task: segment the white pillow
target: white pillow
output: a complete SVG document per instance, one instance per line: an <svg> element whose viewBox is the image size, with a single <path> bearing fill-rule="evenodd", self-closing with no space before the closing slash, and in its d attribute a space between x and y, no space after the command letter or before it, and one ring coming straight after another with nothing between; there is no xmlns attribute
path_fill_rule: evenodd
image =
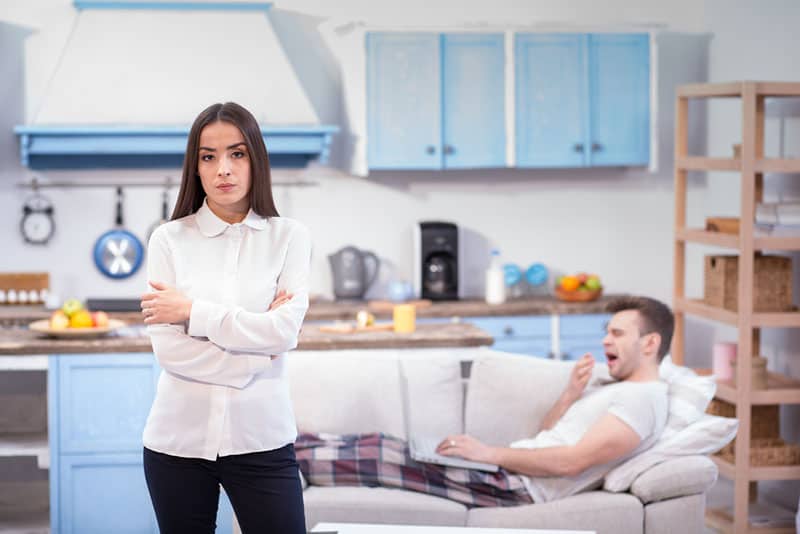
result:
<svg viewBox="0 0 800 534"><path fill-rule="evenodd" d="M700 419L669 436L663 434L653 447L633 457L615 468L606 475L603 488L608 491L617 492L626 491L638 477L642 473L651 467L675 456L690 455L702 455L714 453L729 443L735 437L738 426L738 419L715 416L704 414Z"/></svg>
<svg viewBox="0 0 800 534"><path fill-rule="evenodd" d="M662 362L659 369L660 378L668 384L669 410L665 429L662 434L661 439L669 437L704 416L706 410L716 391L716 382L712 376L699 376L690 368L676 365L672 362L671 357L667 355Z"/></svg>

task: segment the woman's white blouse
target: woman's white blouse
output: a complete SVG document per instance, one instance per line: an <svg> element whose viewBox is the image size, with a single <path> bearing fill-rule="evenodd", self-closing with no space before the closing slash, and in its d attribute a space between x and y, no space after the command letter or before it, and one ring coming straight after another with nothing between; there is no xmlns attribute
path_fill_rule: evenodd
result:
<svg viewBox="0 0 800 534"><path fill-rule="evenodd" d="M221 456L277 449L296 440L296 427L284 371L285 353L296 347L300 328L307 309L311 245L308 230L297 221L283 217L262 218L251 211L241 223L229 224L217 217L205 203L195 214L163 224L153 233L148 246L148 281L162 282L175 287L193 300L189 324L158 324L147 327L155 355L162 369L155 399L144 430L143 443L148 449L172 455L213 460ZM272 311L267 311L278 290L286 290L293 295L291 300Z"/></svg>

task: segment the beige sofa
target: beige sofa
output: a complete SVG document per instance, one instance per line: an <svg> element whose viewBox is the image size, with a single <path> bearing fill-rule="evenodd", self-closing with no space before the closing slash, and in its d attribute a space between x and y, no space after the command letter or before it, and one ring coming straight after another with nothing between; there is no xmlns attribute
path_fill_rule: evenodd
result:
<svg viewBox="0 0 800 534"><path fill-rule="evenodd" d="M480 349L439 349L315 352L302 350L288 355L288 373L299 430L335 434L378 431L406 437L400 374L404 372L409 383L411 433L437 436L464 431L492 444L507 444L514 440L535 435L541 420L567 382L571 364ZM615 493L600 490L580 494L554 502L505 508L468 508L455 502L424 494L395 489L359 487L306 487L304 494L308 528L320 522L348 522L534 528L593 529L599 534L640 533L703 533L705 493L716 481L717 467L705 456L687 456L673 459L649 469L636 479L629 492ZM604 365L595 371L602 374Z"/></svg>

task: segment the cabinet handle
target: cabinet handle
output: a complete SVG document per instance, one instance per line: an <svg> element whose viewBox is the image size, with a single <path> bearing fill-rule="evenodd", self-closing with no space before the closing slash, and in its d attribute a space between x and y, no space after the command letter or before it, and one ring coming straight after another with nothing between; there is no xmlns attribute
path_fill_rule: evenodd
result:
<svg viewBox="0 0 800 534"><path fill-rule="evenodd" d="M454 147L450 145L445 145L444 150L444 154L449 155L453 154L455 151Z"/></svg>
<svg viewBox="0 0 800 534"><path fill-rule="evenodd" d="M436 148L432 145L430 145L426 147L426 153L430 155L431 155L435 154L436 150Z"/></svg>
<svg viewBox="0 0 800 534"><path fill-rule="evenodd" d="M576 143L573 147L573 151L578 153L582 153L584 150L584 145L581 143Z"/></svg>
<svg viewBox="0 0 800 534"><path fill-rule="evenodd" d="M599 143L595 142L593 144L592 142L591 149L594 153L595 152L603 150L603 145Z"/></svg>
<svg viewBox="0 0 800 534"><path fill-rule="evenodd" d="M514 334L514 329L510 326L505 326L503 330L503 334L507 336L510 336Z"/></svg>

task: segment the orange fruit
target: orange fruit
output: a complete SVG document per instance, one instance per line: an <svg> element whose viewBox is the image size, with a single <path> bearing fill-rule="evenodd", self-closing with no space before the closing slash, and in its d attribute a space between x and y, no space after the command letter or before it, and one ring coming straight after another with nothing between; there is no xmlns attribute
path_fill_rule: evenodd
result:
<svg viewBox="0 0 800 534"><path fill-rule="evenodd" d="M91 315L87 310L81 310L76 312L70 317L69 322L69 326L72 328L90 328L94 326L93 321Z"/></svg>
<svg viewBox="0 0 800 534"><path fill-rule="evenodd" d="M575 276L564 276L561 280L561 288L566 291L573 291L577 289L580 285L579 279Z"/></svg>

